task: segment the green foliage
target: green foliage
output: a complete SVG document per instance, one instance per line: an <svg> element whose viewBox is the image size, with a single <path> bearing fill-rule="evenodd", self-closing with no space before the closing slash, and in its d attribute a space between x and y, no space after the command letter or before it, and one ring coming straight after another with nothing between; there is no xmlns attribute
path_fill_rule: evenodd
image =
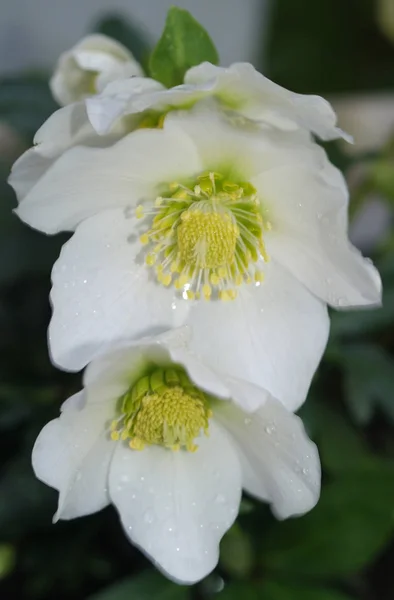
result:
<svg viewBox="0 0 394 600"><path fill-rule="evenodd" d="M394 486L394 468L380 465L375 468L346 473L346 476L326 485L318 505L315 509L302 518L287 521L273 528L264 538L263 566L269 571L280 574L314 578L336 578L354 574L365 566L389 541L394 529L393 510Z"/></svg>
<svg viewBox="0 0 394 600"><path fill-rule="evenodd" d="M120 582L113 586L89 598L89 600L185 600L190 599L189 588L177 585L169 581L157 572L152 570L148 570L143 572L137 576Z"/></svg>
<svg viewBox="0 0 394 600"><path fill-rule="evenodd" d="M302 585L296 583L280 582L281 583L268 581L263 585L261 597L267 600L351 600L351 598L341 592L318 587L313 587Z"/></svg>
<svg viewBox="0 0 394 600"><path fill-rule="evenodd" d="M174 86L182 83L185 74L188 69L206 60L216 65L219 59L216 49L210 37L203 27L185 10L173 6L169 11L163 33L151 56L150 63L150 75L168 87Z"/></svg>
<svg viewBox="0 0 394 600"><path fill-rule="evenodd" d="M254 551L250 537L245 532L236 522L223 539L220 549L220 561L222 568L235 578L244 578L250 575L253 565L253 553Z"/></svg>

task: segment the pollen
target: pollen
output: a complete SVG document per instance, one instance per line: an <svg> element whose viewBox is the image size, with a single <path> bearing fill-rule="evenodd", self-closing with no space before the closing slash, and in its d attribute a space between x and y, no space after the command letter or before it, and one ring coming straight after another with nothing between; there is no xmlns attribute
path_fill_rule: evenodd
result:
<svg viewBox="0 0 394 600"><path fill-rule="evenodd" d="M136 217L149 222L149 228L141 232L140 243L147 248L146 265L155 267L158 282L165 286L173 285L186 299L193 300L200 298L226 300L234 300L237 296L237 287L253 282L260 286L264 279L263 266L269 259L264 243L263 233L272 230L272 223L266 220L256 190L251 183L233 180L218 172L206 172L199 175L195 180L184 183L170 182L150 206L137 206Z"/></svg>
<svg viewBox="0 0 394 600"><path fill-rule="evenodd" d="M177 229L177 239L180 258L183 263L203 269L213 269L234 264L235 260L236 243L239 236L238 226L232 221L231 214L190 209L182 213L181 223Z"/></svg>
<svg viewBox="0 0 394 600"><path fill-rule="evenodd" d="M127 440L131 449L141 450L150 445L158 445L176 451L182 449L193 453L199 448L195 441L203 432L208 436L209 423L212 413L206 395L192 383L184 370L180 368L157 368L138 380L121 399L121 415L119 419L112 422L110 436L113 441Z"/></svg>

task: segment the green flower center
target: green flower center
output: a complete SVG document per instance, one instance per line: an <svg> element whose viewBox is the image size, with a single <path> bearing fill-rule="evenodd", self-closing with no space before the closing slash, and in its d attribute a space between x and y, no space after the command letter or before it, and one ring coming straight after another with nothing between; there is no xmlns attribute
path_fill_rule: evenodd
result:
<svg viewBox="0 0 394 600"><path fill-rule="evenodd" d="M237 182L227 179L220 173L202 173L190 186L174 182L169 184L163 194L156 199L154 206L147 210L141 205L137 207L136 217L150 219L150 226L140 237L140 242L148 247L146 264L155 268L158 281L166 286L172 285L179 290L183 290L183 296L190 299L199 298L202 294L205 299L210 299L214 293L219 299L226 300L234 299L237 294L236 286L254 281L260 285L264 276L260 267L262 262L268 261L263 239L263 231L271 228L270 223L264 219L255 188L249 182Z"/></svg>
<svg viewBox="0 0 394 600"><path fill-rule="evenodd" d="M121 416L111 424L111 439L116 440L124 440L129 439L129 444L132 449L141 450L147 445L159 445L174 450L184 449L193 452L199 447L193 442L203 431L208 434L209 419L212 415L206 395L192 383L184 370L180 368L157 368L149 374L139 379L121 399Z"/></svg>

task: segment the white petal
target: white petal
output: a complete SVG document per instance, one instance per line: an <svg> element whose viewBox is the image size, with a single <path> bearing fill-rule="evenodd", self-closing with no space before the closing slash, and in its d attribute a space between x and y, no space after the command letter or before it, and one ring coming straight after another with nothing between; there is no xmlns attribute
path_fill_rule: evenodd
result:
<svg viewBox="0 0 394 600"><path fill-rule="evenodd" d="M248 414L243 412L230 403L224 402L218 403L215 409L215 416L231 433L238 444L243 470L243 487L248 493L271 503L274 514L281 519L305 513L313 508L319 499L321 474L319 457L316 446L307 436L300 418L288 411L277 401L271 398L258 411Z"/></svg>
<svg viewBox="0 0 394 600"><path fill-rule="evenodd" d="M378 272L349 242L347 232L347 214L348 194L342 174L326 161L320 170L312 170L291 166L266 172L253 180L261 198L263 198L272 224L272 230L266 238L269 253L310 289L316 295L333 306L354 306L379 304L381 297L381 284Z"/></svg>
<svg viewBox="0 0 394 600"><path fill-rule="evenodd" d="M302 132L291 134L268 130L264 131L264 135L255 127L234 127L223 114L209 104L201 103L189 111L171 112L167 115L164 125L165 131L180 135L185 134L193 140L205 169L214 170L221 172L225 168L229 177L239 178L243 180L248 180L264 172L277 167L290 164L309 165L314 168L321 163L325 153L317 144L311 143L309 134Z"/></svg>
<svg viewBox="0 0 394 600"><path fill-rule="evenodd" d="M125 114L130 114L134 112L140 112L140 107L134 107L135 102L151 93L166 89L158 82L150 78L134 77L132 78L119 80L109 83L101 94L93 96L86 100L86 108L91 123L97 132L101 134L106 133L110 130L114 122L120 117Z"/></svg>
<svg viewBox="0 0 394 600"><path fill-rule="evenodd" d="M92 513L100 510L109 504L107 481L109 465L115 445L108 436L108 420L113 418L116 408L114 402L109 401L94 405L85 406L84 392L80 393L69 399L63 406L61 416L46 425L37 438L32 455L33 468L37 477L60 492L58 510L54 519L70 519Z"/></svg>
<svg viewBox="0 0 394 600"><path fill-rule="evenodd" d="M54 362L63 368L75 370L81 369L99 352L100 348L116 340L131 339L160 332L183 324L189 311L190 302L175 297L174 291L156 282L154 275L140 256L141 245L135 233L135 220L126 218L122 209L104 212L83 222L77 229L70 241L64 245L59 259L52 270L53 286L51 296L54 311L49 333L50 349Z"/></svg>
<svg viewBox="0 0 394 600"><path fill-rule="evenodd" d="M194 303L188 322L192 326L193 334L190 347L202 361L218 372L249 381L267 390L291 410L295 410L304 401L313 375L319 363L327 341L329 329L329 321L325 305L309 293L307 289L278 264L274 263L267 266L265 280L261 286L240 286L237 300L228 302L216 301Z"/></svg>
<svg viewBox="0 0 394 600"><path fill-rule="evenodd" d="M75 145L87 143L92 144L95 133L88 120L84 103L77 103L62 108L53 113L37 132L34 139L34 146L23 154L14 164L10 175L9 182L14 189L20 202L60 155L68 149Z"/></svg>
<svg viewBox="0 0 394 600"><path fill-rule="evenodd" d="M90 363L84 373L83 381L87 394L87 402L100 402L109 397L118 398L134 384L138 378L145 374L146 369L154 364L161 366L166 366L173 363L172 352L185 345L189 334L187 327L181 327L157 336L147 337L140 339L134 343L127 340L120 343L118 339L103 350L103 354Z"/></svg>
<svg viewBox="0 0 394 600"><path fill-rule="evenodd" d="M55 72L50 81L50 87L53 95L60 105L65 105L80 100L94 92L101 75L105 75L107 81L111 80L111 74L114 79L119 75L119 66L127 64L132 66L131 75L142 74L141 68L127 48L115 40L101 34L94 34L84 38L72 48L60 56ZM94 80L95 75L99 76ZM101 91L100 86L97 91Z"/></svg>
<svg viewBox="0 0 394 600"><path fill-rule="evenodd" d="M336 116L330 104L321 97L297 94L291 92L271 81L255 70L250 63L236 63L227 68L217 67L209 63L203 63L188 70L185 76L185 83L197 85L210 82L214 94L230 107L233 105L235 111L253 120L262 121L285 130L292 129L291 123L307 129L326 140L342 137L349 138L341 130L336 127Z"/></svg>
<svg viewBox="0 0 394 600"><path fill-rule="evenodd" d="M108 148L91 148L77 147L69 150L50 168L26 197L17 210L18 216L30 225L47 233L55 233L61 230L72 230L81 221L107 208L134 206L145 197L157 193L156 187L159 183L176 181L177 179L201 170L201 165L192 141L180 133L173 134L159 130L141 130L130 134Z"/></svg>
<svg viewBox="0 0 394 600"><path fill-rule="evenodd" d="M227 436L216 424L212 423L210 427L210 437L199 440L199 448L194 454L183 451L175 452L155 446L147 447L141 451L130 450L126 445L119 443L110 470L109 482L111 498L118 510L126 533L134 544L141 548L168 576L179 582L194 583L209 574L217 564L220 540L237 516L241 494L241 475L238 457Z"/></svg>

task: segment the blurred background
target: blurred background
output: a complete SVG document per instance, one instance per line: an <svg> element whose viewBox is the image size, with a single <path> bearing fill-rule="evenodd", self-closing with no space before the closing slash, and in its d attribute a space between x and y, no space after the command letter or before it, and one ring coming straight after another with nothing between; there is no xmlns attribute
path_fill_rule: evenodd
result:
<svg viewBox="0 0 394 600"><path fill-rule="evenodd" d="M322 498L315 510L301 518L277 523L266 507L245 496L238 521L223 539L219 567L206 580L191 588L176 586L159 575L142 555L126 541L113 508L75 522L50 523L56 508L57 493L34 479L29 459L38 432L47 421L57 416L61 402L78 388L80 377L55 371L48 359L46 333L49 317L50 270L65 237L47 238L21 224L12 213L16 198L5 182L12 162L31 144L35 131L56 108L48 89L48 76L59 55L87 33L98 30L119 39L144 63L163 26L169 3L165 0L94 0L54 2L50 0L0 0L0 425L0 598L39 600L205 600L394 600L394 535L394 45L394 0L191 0L176 3L192 11L213 37L225 66L236 60L250 61L275 81L297 92L326 95L338 110L340 126L355 137L355 146L332 143L325 146L333 161L345 172L352 193L350 230L353 241L376 262L381 272L385 290L382 310L332 314L332 331L327 351L301 413L311 437L318 443L324 468Z"/></svg>

